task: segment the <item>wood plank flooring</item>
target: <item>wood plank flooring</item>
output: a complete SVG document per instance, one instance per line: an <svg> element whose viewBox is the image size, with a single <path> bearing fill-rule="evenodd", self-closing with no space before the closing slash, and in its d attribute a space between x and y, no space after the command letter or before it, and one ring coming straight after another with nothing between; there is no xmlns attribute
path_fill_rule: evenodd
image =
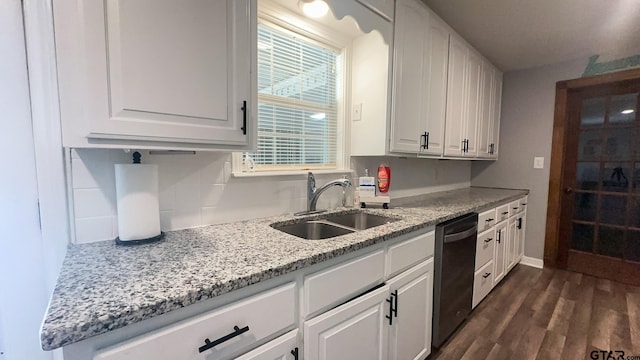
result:
<svg viewBox="0 0 640 360"><path fill-rule="evenodd" d="M591 351L614 351L612 358L618 358L617 350L625 351L625 358L630 355L640 355L640 288L576 273L554 269L538 269L518 264L472 313L470 317L439 350L435 350L428 359L592 359ZM600 352L597 359L606 359Z"/></svg>

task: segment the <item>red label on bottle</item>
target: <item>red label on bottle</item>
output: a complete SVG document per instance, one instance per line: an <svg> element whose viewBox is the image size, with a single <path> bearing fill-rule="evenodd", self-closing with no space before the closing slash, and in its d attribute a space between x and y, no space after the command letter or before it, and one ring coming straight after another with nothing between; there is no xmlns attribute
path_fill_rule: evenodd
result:
<svg viewBox="0 0 640 360"><path fill-rule="evenodd" d="M389 166L385 164L381 164L378 168L378 188L380 193L387 193L389 189L390 185L390 183L391 171Z"/></svg>

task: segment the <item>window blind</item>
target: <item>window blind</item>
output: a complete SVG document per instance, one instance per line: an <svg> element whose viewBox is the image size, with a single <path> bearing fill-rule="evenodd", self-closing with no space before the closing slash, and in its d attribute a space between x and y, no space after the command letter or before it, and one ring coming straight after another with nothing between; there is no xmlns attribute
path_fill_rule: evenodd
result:
<svg viewBox="0 0 640 360"><path fill-rule="evenodd" d="M337 118L337 69L340 53L334 49L271 24L258 24L258 140L257 153L249 154L254 160L257 170L295 169L310 168L336 168Z"/></svg>

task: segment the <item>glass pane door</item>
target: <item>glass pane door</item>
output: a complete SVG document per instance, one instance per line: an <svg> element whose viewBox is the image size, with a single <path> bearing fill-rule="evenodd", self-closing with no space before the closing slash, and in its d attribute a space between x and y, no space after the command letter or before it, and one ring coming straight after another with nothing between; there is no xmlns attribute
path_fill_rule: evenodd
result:
<svg viewBox="0 0 640 360"><path fill-rule="evenodd" d="M640 261L640 123L638 114L639 92L633 92L583 98L579 107L579 121L578 132L568 136L578 136L573 194L573 213L571 228L570 249L586 253L637 262Z"/></svg>

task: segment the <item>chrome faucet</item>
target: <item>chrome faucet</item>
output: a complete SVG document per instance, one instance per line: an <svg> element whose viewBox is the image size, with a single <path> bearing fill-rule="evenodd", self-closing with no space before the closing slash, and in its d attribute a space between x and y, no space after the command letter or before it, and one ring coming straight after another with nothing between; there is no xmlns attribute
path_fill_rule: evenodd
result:
<svg viewBox="0 0 640 360"><path fill-rule="evenodd" d="M320 211L316 210L316 205L319 197L324 191L333 186L341 186L344 188L351 187L351 182L346 176L343 178L334 180L327 183L321 187L317 189L316 186L315 178L312 172L308 172L307 185L307 210L303 212L297 213L297 215L308 214L323 212L324 210Z"/></svg>

